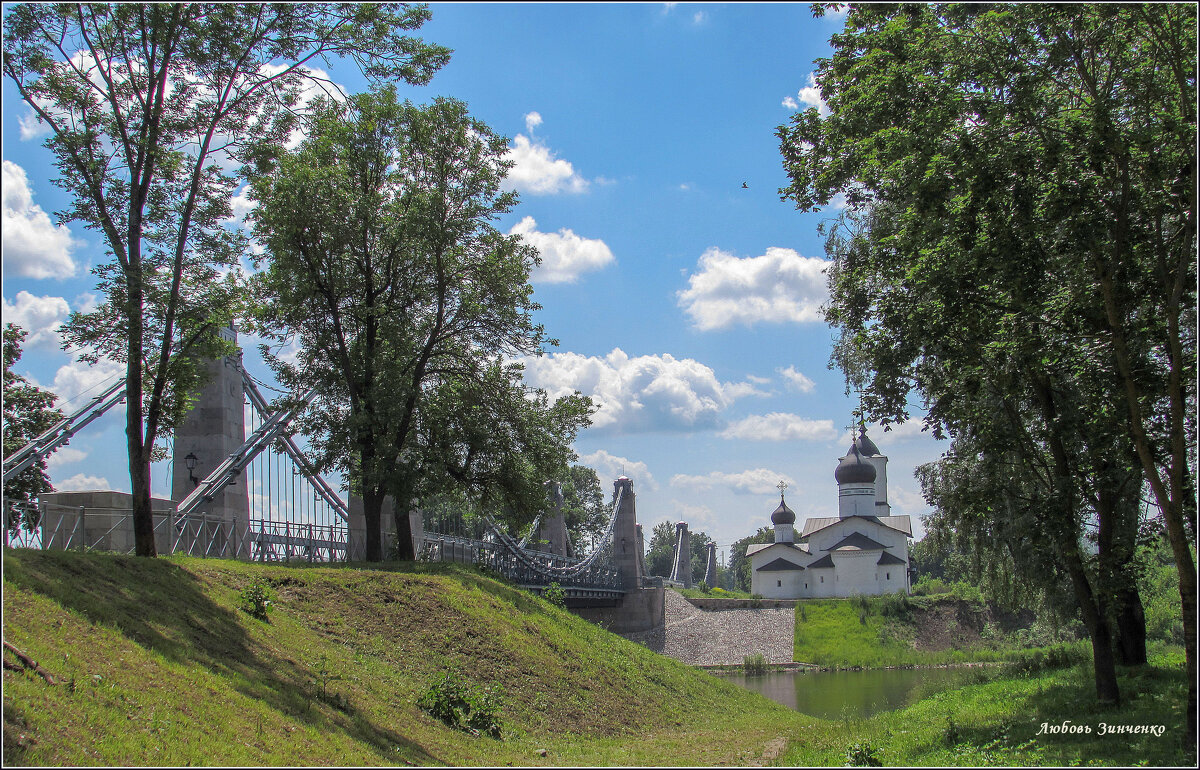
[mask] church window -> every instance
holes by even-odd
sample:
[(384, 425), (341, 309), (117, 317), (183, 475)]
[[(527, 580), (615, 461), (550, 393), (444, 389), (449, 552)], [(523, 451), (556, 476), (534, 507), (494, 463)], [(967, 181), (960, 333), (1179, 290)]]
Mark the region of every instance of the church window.
[(820, 581), (822, 584), (824, 581), (824, 580), (823, 576), (821, 576)]
[(781, 587), (782, 585), (782, 584), (781, 580), (777, 580), (777, 587)]
[(885, 574), (885, 578), (886, 580), (890, 580), (890, 572), (886, 573)]

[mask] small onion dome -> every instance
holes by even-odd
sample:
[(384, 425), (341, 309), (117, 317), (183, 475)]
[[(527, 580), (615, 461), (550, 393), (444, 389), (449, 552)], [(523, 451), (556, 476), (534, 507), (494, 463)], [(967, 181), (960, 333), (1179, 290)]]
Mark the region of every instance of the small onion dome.
[(774, 525), (787, 524), (794, 524), (796, 519), (795, 513), (787, 507), (781, 494), (781, 500), (779, 505), (771, 515), (771, 520)]
[(847, 483), (873, 483), (876, 478), (876, 471), (873, 465), (862, 456), (857, 444), (852, 444), (846, 455), (841, 461), (835, 471), (835, 479), (839, 485)]
[(878, 448), (866, 434), (865, 428), (860, 433), (859, 437), (855, 440), (854, 444), (858, 449), (860, 454), (865, 457), (877, 456), (881, 454)]

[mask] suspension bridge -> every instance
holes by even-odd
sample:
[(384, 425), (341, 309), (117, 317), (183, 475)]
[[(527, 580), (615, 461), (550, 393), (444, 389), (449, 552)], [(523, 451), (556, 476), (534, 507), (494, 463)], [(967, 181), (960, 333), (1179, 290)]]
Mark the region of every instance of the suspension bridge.
[[(257, 381), (244, 370), (239, 354), (210, 363), (211, 379), (172, 441), (172, 498), (151, 500), (157, 552), (284, 563), (356, 561), (364, 559), (366, 527), (360, 498), (343, 499), (311, 463), (288, 426), (312, 399), (313, 391), (301, 394), (286, 408), (273, 412)], [(662, 626), (662, 579), (647, 577), (632, 480), (623, 476), (615, 480), (607, 524), (586, 555), (569, 538), (562, 510), (562, 495), (556, 483), (547, 482), (550, 506), (519, 539), (485, 513), (469, 523), (461, 516), (409, 512), (414, 550), (419, 560), (467, 562), (494, 571), (520, 587), (539, 592), (554, 584), (562, 589), (569, 608), (616, 631), (639, 631)], [(133, 553), (134, 545), (130, 496), (126, 493), (96, 490), (42, 494), (35, 508), (22, 510), (6, 503), (5, 546)], [(124, 380), (115, 382), (3, 462), (4, 482), (46, 458), (124, 399)], [(395, 549), (395, 521), (385, 508), (384, 552)], [(687, 565), (685, 530), (673, 562)], [(232, 328), (222, 331), (236, 341)]]

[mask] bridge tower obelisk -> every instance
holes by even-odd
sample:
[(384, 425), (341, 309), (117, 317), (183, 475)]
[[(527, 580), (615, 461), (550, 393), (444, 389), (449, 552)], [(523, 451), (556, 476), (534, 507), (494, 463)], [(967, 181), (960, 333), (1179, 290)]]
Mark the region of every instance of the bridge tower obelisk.
[[(245, 442), (245, 425), (241, 354), (240, 348), (237, 353), (206, 363), (209, 379), (183, 423), (176, 428), (173, 439), (172, 498), (177, 504), (190, 494), (196, 485), (220, 465)], [(245, 480), (239, 477), (192, 514), (194, 520), (203, 518), (209, 522), (209, 530), (214, 539), (211, 552), (246, 558), (251, 556), (248, 535), (249, 500)], [(237, 343), (236, 330), (231, 326), (219, 330), (221, 338)], [(227, 549), (227, 536), (232, 532), (235, 540)], [(188, 533), (196, 530), (193, 525), (187, 528)]]
[(710, 542), (707, 545), (707, 554), (705, 575), (703, 579), (706, 586), (710, 589), (716, 587), (717, 573), (716, 543)]
[(640, 565), (640, 543), (637, 528), (635, 497), (632, 480), (622, 475), (614, 483), (614, 496), (620, 495), (621, 500), (614, 526), (613, 558), (624, 590), (632, 591), (641, 588), (642, 576)]

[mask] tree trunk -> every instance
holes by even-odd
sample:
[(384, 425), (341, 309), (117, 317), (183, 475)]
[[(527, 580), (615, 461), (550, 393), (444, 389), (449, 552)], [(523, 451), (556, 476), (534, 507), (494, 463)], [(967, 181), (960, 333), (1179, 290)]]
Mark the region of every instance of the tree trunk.
[(1144, 609), (1137, 586), (1128, 586), (1117, 595), (1118, 609), (1116, 621), (1117, 625), (1117, 637), (1116, 652), (1118, 662), (1123, 665), (1143, 665), (1147, 663), (1146, 632)]
[(1063, 555), (1066, 568), (1071, 580), (1077, 602), (1092, 644), (1094, 673), (1097, 697), (1100, 704), (1120, 706), (1120, 696), (1116, 673), (1112, 634), (1108, 620), (1098, 606), (1080, 558), (1077, 546), (1073, 543), (1065, 548), (1060, 542), (1060, 551), (1066, 551)]
[(394, 507), (394, 518), (395, 522), (397, 558), (402, 561), (415, 561), (416, 555), (413, 542), (412, 529), (407, 505), (402, 505), (398, 499)]
[(381, 528), (381, 514), (384, 497), (383, 491), (378, 487), (363, 487), (363, 509), (365, 525), (365, 557), (367, 562), (379, 562), (383, 560)]
[[(153, 444), (153, 437), (147, 443), (144, 431), (144, 420), (142, 411), (144, 392), (142, 372), (144, 354), (143, 345), (143, 317), (140, 266), (140, 260), (129, 271), (136, 277), (126, 282), (130, 292), (128, 320), (128, 356), (126, 368), (126, 424), (128, 459), (131, 487), (131, 510), (136, 556), (157, 557), (153, 528), (153, 518), (150, 493), (151, 484), (150, 455)], [(130, 262), (137, 258), (135, 253)]]

